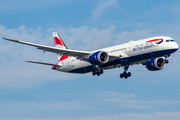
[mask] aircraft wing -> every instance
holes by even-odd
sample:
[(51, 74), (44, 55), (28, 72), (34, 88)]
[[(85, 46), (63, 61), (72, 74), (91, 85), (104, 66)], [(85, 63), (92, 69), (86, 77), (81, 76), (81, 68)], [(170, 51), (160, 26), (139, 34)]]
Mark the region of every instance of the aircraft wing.
[(69, 56), (78, 57), (80, 59), (88, 59), (91, 54), (91, 52), (84, 51), (80, 51), (67, 49), (63, 49), (55, 47), (48, 46), (36, 44), (22, 41), (10, 39), (4, 38), (3, 39), (14, 42), (27, 45), (37, 47), (37, 49), (43, 50), (44, 52), (48, 51), (49, 52), (58, 53), (56, 54), (61, 54)]
[[(26, 42), (18, 40), (9, 39), (7, 38), (3, 38), (3, 39), (14, 42), (27, 45), (37, 47), (37, 49), (43, 50), (45, 53), (46, 51), (55, 53), (64, 55), (76, 57), (77, 59), (81, 59), (82, 60), (87, 61), (89, 57), (92, 53), (92, 52), (85, 51), (81, 51), (68, 49), (63, 49), (55, 47), (48, 46), (37, 44)], [(114, 60), (119, 59), (119, 56), (109, 55), (109, 61), (113, 61)]]

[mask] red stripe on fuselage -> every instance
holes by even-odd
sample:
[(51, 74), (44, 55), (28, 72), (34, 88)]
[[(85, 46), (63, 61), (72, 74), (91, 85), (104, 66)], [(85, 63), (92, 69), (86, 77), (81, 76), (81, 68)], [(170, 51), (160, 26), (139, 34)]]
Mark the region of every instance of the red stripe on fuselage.
[(148, 42), (161, 41), (159, 40), (163, 41), (163, 39), (161, 38), (159, 39), (155, 39), (147, 41)]
[(65, 46), (62, 41), (58, 38), (57, 37), (53, 37), (54, 41), (55, 46), (56, 45), (60, 45), (64, 47), (65, 47)]

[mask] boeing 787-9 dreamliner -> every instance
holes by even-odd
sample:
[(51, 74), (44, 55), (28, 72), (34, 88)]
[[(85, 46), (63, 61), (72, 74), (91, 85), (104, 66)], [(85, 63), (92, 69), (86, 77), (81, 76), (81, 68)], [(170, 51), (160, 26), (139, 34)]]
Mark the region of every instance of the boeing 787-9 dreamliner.
[(158, 36), (140, 40), (136, 41), (131, 41), (127, 43), (114, 46), (97, 50), (91, 51), (86, 51), (72, 50), (67, 48), (67, 47), (58, 34), (59, 33), (53, 32), (53, 36), (55, 47), (48, 46), (31, 43), (22, 41), (4, 38), (3, 39), (10, 41), (19, 43), (36, 47), (38, 49), (58, 54), (58, 62), (57, 64), (53, 64), (40, 62), (30, 61), (25, 61), (27, 62), (39, 64), (52, 66), (53, 71), (54, 70), (71, 73), (78, 73), (80, 74), (92, 72), (92, 75), (96, 76), (95, 75), (99, 76), (104, 73), (102, 72), (106, 69), (120, 68), (121, 66), (124, 70), (124, 72), (120, 74), (120, 78), (124, 78), (126, 79), (131, 76), (131, 72), (127, 72), (130, 65), (131, 66), (137, 64), (141, 64), (145, 66), (148, 70), (153, 71), (162, 70), (169, 61), (168, 60), (171, 54), (177, 51), (179, 47), (178, 45), (173, 38), (165, 36)]

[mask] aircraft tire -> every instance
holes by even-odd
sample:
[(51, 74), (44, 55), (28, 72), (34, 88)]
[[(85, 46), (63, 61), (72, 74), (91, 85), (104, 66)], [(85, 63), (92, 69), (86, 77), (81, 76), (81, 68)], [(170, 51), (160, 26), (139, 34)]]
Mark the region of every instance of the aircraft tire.
[(131, 73), (129, 72), (127, 73), (128, 77), (131, 77)]
[(120, 77), (121, 78), (125, 77), (124, 76), (121, 72)]
[(100, 76), (100, 73), (98, 71), (97, 76)]
[(101, 74), (103, 74), (103, 70), (101, 68), (100, 73)]
[(92, 74), (94, 77), (96, 74), (96, 72), (93, 71)]
[(128, 74), (126, 72), (124, 75), (125, 80), (126, 79), (128, 78)]
[(169, 60), (166, 60), (165, 63), (168, 64), (169, 62)]

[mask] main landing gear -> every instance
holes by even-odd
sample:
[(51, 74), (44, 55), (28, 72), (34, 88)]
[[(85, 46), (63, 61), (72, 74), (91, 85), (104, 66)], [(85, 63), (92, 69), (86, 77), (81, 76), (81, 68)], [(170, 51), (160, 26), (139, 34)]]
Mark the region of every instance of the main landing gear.
[(120, 78), (124, 78), (123, 77), (126, 79), (129, 77), (131, 77), (131, 73), (129, 71), (127, 74), (126, 70), (127, 71), (129, 67), (129, 65), (125, 66), (124, 67), (124, 72), (120, 74)]
[(100, 76), (102, 73), (103, 75), (103, 69), (100, 69), (99, 66), (94, 66), (95, 70), (95, 71), (92, 72), (92, 75), (95, 76), (95, 75)]
[(102, 73), (103, 75), (103, 70), (101, 68), (100, 70), (96, 70), (92, 72), (92, 75), (95, 76), (95, 75), (100, 76)]

